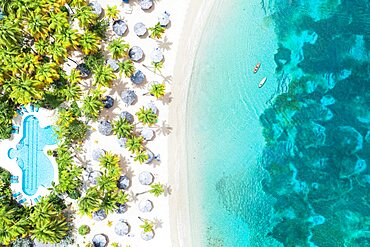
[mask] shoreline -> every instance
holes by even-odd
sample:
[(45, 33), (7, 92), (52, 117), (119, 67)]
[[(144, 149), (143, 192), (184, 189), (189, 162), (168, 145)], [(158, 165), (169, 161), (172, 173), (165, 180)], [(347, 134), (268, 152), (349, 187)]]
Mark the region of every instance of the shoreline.
[(171, 89), (173, 96), (173, 101), (169, 108), (168, 120), (170, 125), (173, 129), (173, 133), (169, 136), (168, 143), (168, 175), (169, 182), (172, 186), (173, 192), (169, 199), (171, 242), (173, 247), (187, 247), (193, 244), (191, 231), (188, 186), (188, 173), (186, 149), (186, 123), (187, 101), (192, 71), (197, 51), (199, 47), (203, 31), (216, 0), (208, 1), (198, 1), (188, 2), (185, 16), (183, 22), (182, 30), (178, 47), (181, 48), (177, 50), (173, 76), (173, 80), (176, 84)]

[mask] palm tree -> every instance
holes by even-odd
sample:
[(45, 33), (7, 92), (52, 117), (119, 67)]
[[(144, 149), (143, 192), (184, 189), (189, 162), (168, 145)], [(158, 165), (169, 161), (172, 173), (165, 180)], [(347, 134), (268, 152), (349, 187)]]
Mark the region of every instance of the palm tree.
[(98, 66), (95, 70), (94, 81), (94, 85), (104, 86), (106, 87), (110, 87), (111, 85), (112, 80), (116, 79), (117, 78), (112, 68), (108, 65), (104, 65), (102, 66)]
[(148, 28), (151, 32), (150, 37), (154, 39), (160, 39), (164, 33), (165, 32), (165, 28), (161, 26), (159, 22), (153, 27), (149, 28)]
[(9, 18), (5, 18), (0, 26), (0, 45), (6, 47), (6, 46), (10, 47), (14, 46), (18, 44), (21, 37), (22, 37), (21, 32), (20, 26), (18, 25), (18, 21), (12, 20)]
[(160, 184), (161, 183), (158, 183), (150, 185), (151, 189), (150, 190), (139, 193), (136, 193), (136, 196), (144, 194), (149, 192), (150, 193), (154, 195), (156, 197), (157, 197), (163, 194), (164, 192), (164, 185)]
[(101, 167), (109, 170), (111, 168), (118, 165), (120, 160), (118, 155), (112, 154), (111, 152), (107, 152), (102, 156), (100, 157), (99, 162), (99, 163)]
[(66, 48), (70, 48), (77, 49), (77, 48), (79, 44), (79, 35), (77, 30), (69, 28), (67, 28), (62, 30), (61, 31), (61, 32), (55, 35), (56, 39), (60, 42), (63, 43)]
[(40, 81), (43, 82), (48, 85), (54, 81), (54, 80), (59, 79), (60, 76), (56, 69), (57, 68), (57, 64), (55, 63), (43, 63), (42, 65), (37, 67), (35, 77), (35, 79)]
[(149, 92), (150, 94), (158, 99), (164, 96), (165, 94), (165, 85), (164, 83), (160, 84), (156, 83), (154, 84), (152, 84), (152, 85)]
[(128, 138), (131, 134), (134, 128), (135, 127), (126, 120), (121, 117), (117, 120), (113, 121), (112, 126), (113, 124), (113, 131), (115, 135), (117, 135), (118, 138)]
[(67, 101), (72, 101), (72, 100), (76, 101), (80, 99), (81, 93), (81, 87), (76, 83), (68, 83), (61, 91), (62, 93), (65, 97)]
[(97, 187), (91, 187), (86, 191), (86, 195), (85, 196), (80, 198), (78, 202), (78, 205), (80, 214), (85, 215), (91, 215), (91, 212), (96, 210), (99, 209), (101, 200), (100, 197), (101, 197)]
[(103, 108), (104, 104), (102, 103), (100, 94), (98, 91), (94, 91), (94, 92), (87, 96), (83, 99), (82, 111), (83, 113), (86, 117), (88, 119), (96, 120), (98, 117), (100, 113), (100, 110)]
[(117, 8), (117, 6), (107, 6), (106, 15), (109, 19), (114, 19), (112, 20), (118, 19), (119, 12), (120, 12)]
[(70, 0), (69, 3), (70, 6), (72, 7), (76, 7), (81, 8), (82, 6), (86, 6), (87, 4), (85, 0)]
[(141, 164), (147, 161), (148, 159), (148, 155), (145, 151), (142, 151), (138, 152), (134, 158), (134, 161), (138, 161)]
[[(117, 183), (115, 179), (114, 179), (105, 172), (105, 174), (104, 174), (97, 179), (97, 185), (98, 185), (100, 190), (105, 192), (109, 192), (114, 190), (117, 189)], [(104, 202), (104, 199), (103, 200)]]
[(48, 51), (50, 48), (49, 49), (50, 43), (48, 41), (40, 39), (41, 40), (37, 40), (34, 45), (36, 50), (39, 55), (46, 55)]
[(28, 13), (27, 24), (27, 28), (30, 34), (37, 40), (41, 38), (42, 39), (46, 39), (46, 38), (48, 34), (48, 21), (47, 17), (39, 12), (30, 12)]
[(154, 224), (150, 220), (144, 219), (138, 218), (143, 221), (143, 225), (140, 225), (140, 228), (142, 228), (144, 232), (149, 232), (153, 231)]
[(142, 106), (136, 114), (138, 117), (139, 121), (143, 123), (145, 125), (152, 125), (156, 123), (158, 118), (158, 115), (154, 113), (152, 109), (148, 108), (149, 109), (146, 109), (143, 107)]
[(5, 90), (5, 91), (9, 92), (9, 98), (10, 98), (15, 102), (19, 104), (23, 104), (25, 105), (38, 99), (42, 99), (43, 91), (39, 90), (36, 89), (40, 82), (27, 76), (25, 73), (21, 74), (20, 78), (13, 78), (9, 81), (5, 81), (3, 86)]
[(86, 31), (85, 33), (80, 36), (79, 45), (79, 46), (84, 54), (88, 55), (89, 54), (98, 52), (99, 48), (100, 42), (99, 38), (93, 33), (89, 31)]
[(141, 136), (132, 136), (127, 140), (126, 145), (127, 149), (133, 153), (139, 153), (139, 152), (144, 150), (144, 148), (142, 144), (143, 140), (143, 137)]
[(130, 47), (129, 44), (125, 43), (123, 39), (121, 38), (117, 38), (119, 39), (115, 39), (108, 45), (108, 49), (111, 53), (113, 58), (115, 59), (122, 58), (127, 56), (127, 53)]
[(34, 225), (32, 230), (30, 231), (32, 235), (31, 234), (31, 239), (36, 239), (41, 242), (44, 243), (49, 243), (51, 244), (58, 243), (68, 235), (69, 228), (66, 220), (62, 219), (55, 219), (51, 221), (42, 221), (41, 223)]
[(70, 74), (67, 78), (70, 83), (78, 83), (82, 80), (81, 78), (81, 74), (80, 70), (78, 70), (74, 68), (74, 70), (73, 68), (70, 72)]
[(54, 61), (58, 64), (60, 64), (64, 62), (68, 56), (68, 52), (66, 46), (61, 41), (57, 40), (47, 47), (48, 48), (48, 52), (52, 57)]
[(90, 6), (83, 6), (78, 9), (77, 10), (75, 15), (73, 16), (76, 17), (79, 21), (79, 26), (82, 28), (86, 28), (90, 25), (96, 24), (95, 23), (98, 16), (92, 12), (92, 7)]
[(68, 16), (66, 12), (55, 12), (51, 11), (49, 15), (50, 15), (49, 24), (49, 30), (55, 30), (53, 31), (57, 34), (59, 34), (66, 30), (70, 30), (70, 25), (68, 21)]
[(122, 62), (118, 62), (120, 74), (121, 76), (123, 72), (124, 73), (126, 77), (131, 77), (131, 76), (135, 71), (135, 67), (133, 61), (129, 59), (126, 59)]
[(152, 62), (152, 63), (154, 70), (155, 75), (157, 71), (161, 73), (161, 69), (163, 68), (163, 63), (164, 65), (163, 61), (156, 63)]

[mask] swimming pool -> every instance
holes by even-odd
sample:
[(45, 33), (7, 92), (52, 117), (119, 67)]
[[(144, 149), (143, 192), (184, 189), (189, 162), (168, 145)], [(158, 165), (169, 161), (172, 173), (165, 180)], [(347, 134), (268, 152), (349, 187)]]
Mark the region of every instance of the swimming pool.
[(48, 157), (44, 154), (43, 150), (45, 145), (51, 145), (56, 144), (56, 140), (53, 129), (49, 126), (40, 129), (39, 120), (33, 114), (28, 116), (23, 119), (23, 134), (22, 138), (17, 145), (15, 149), (9, 149), (8, 153), (8, 157), (12, 159), (16, 158), (16, 162), (22, 171), (22, 187), (23, 191), (26, 195), (31, 196), (35, 194), (40, 186), (50, 187), (54, 177), (54, 169), (51, 162)]

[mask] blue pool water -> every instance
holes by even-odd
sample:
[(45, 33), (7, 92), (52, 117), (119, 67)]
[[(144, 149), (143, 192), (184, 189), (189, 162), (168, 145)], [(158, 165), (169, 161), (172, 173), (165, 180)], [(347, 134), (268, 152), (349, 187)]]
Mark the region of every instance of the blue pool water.
[[(190, 205), (193, 246), (221, 246), (229, 247), (260, 246), (311, 246), (330, 247), (353, 246), (370, 246), (369, 225), (370, 209), (370, 171), (367, 165), (370, 161), (370, 58), (370, 6), (366, 0), (350, 1), (303, 0), (299, 1), (277, 0), (266, 1), (252, 0), (218, 1), (211, 14), (196, 57), (189, 92), (187, 114), (187, 143)], [(269, 79), (261, 90), (256, 86), (265, 75)], [(258, 73), (252, 74), (253, 67), (258, 61), (262, 64)]]
[(43, 152), (44, 145), (49, 145), (56, 144), (56, 140), (53, 129), (49, 126), (44, 128), (40, 128), (39, 121), (35, 116), (29, 114), (23, 121), (23, 136), (19, 143), (17, 144), (16, 149), (11, 149), (7, 152), (10, 159), (16, 158), (18, 164), (22, 171), (22, 184), (23, 192), (28, 195), (31, 196), (35, 194), (40, 186), (50, 187), (54, 177), (54, 169), (48, 157)]

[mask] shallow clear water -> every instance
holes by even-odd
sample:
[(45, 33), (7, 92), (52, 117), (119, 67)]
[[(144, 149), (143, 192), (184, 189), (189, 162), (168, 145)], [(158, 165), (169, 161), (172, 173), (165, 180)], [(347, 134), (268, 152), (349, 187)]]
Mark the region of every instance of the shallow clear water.
[[(370, 14), (368, 1), (253, 1), (232, 0), (217, 2), (209, 20), (198, 51), (190, 86), (188, 102), (187, 139), (190, 199), (191, 221), (195, 246), (370, 246), (369, 226), (370, 206), (369, 144), (370, 140), (370, 87), (369, 82)], [(269, 79), (261, 90), (256, 86), (265, 75)], [(253, 74), (252, 70), (257, 61), (262, 64), (257, 74)]]
[(44, 128), (40, 128), (38, 119), (32, 115), (28, 115), (23, 121), (23, 137), (17, 145), (16, 149), (9, 149), (8, 155), (10, 159), (17, 158), (17, 163), (22, 170), (22, 188), (24, 193), (30, 196), (35, 194), (40, 186), (50, 187), (54, 177), (54, 169), (48, 157), (43, 152), (44, 145), (51, 145), (56, 143), (54, 132), (50, 126)]

